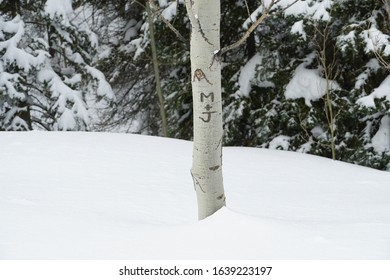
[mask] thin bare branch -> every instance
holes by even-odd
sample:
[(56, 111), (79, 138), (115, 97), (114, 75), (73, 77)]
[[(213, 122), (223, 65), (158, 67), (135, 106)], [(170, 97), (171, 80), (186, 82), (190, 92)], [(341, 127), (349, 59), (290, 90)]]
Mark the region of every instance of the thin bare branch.
[(215, 56), (220, 56), (227, 52), (240, 46), (245, 42), (250, 35), (265, 19), (268, 16), (271, 9), (274, 5), (276, 0), (272, 0), (272, 1), (269, 6), (263, 13), (260, 18), (257, 19), (244, 34), (238, 41), (228, 46), (224, 47), (217, 52), (216, 52)]
[(284, 11), (291, 7), (292, 6), (299, 1), (302, 1), (300, 0), (295, 0), (295, 1), (288, 5), (282, 9)]
[[(386, 59), (384, 57), (382, 53), (381, 55), (379, 39), (377, 39), (371, 38), (371, 39), (373, 46), (373, 52), (375, 56), (379, 62), (383, 66), (389, 71), (390, 71), (390, 62)], [(384, 2), (384, 7), (389, 17), (388, 20), (390, 25), (390, 0), (382, 0), (383, 4)], [(369, 27), (370, 29), (372, 23), (371, 23)]]
[[(281, 0), (272, 0), (268, 7), (264, 7), (262, 15), (253, 23), (240, 39), (236, 42), (228, 46), (224, 47), (218, 51), (216, 52), (215, 56), (219, 57), (223, 55), (225, 53), (236, 48), (237, 48), (243, 44), (251, 34), (270, 14), (271, 9)], [(290, 4), (286, 7), (283, 10), (287, 9), (296, 3), (301, 0), (295, 0)]]
[(132, 4), (136, 3), (137, 4), (144, 8), (146, 8), (146, 6), (142, 3), (140, 1), (134, 0), (130, 3)]
[(156, 14), (168, 27), (169, 28), (173, 31), (178, 38), (187, 45), (189, 44), (188, 40), (183, 37), (180, 33), (160, 12), (156, 12), (158, 11), (158, 7), (156, 5), (153, 1), (154, 0), (149, 0), (150, 5), (153, 10), (153, 14)]
[(374, 48), (375, 48), (373, 52), (377, 59), (386, 69), (390, 71), (390, 63), (380, 54), (375, 45), (374, 44)]
[(388, 19), (390, 22), (390, 1), (388, 0), (382, 0), (383, 4), (384, 2), (384, 7), (388, 15)]
[(247, 0), (244, 0), (248, 15), (249, 19), (253, 22), (251, 15), (251, 13), (248, 5)]

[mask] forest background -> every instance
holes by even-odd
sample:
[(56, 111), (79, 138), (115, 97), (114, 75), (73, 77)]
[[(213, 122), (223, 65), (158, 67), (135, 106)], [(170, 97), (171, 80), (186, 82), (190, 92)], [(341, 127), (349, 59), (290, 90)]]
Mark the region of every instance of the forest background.
[[(183, 1), (154, 0), (148, 12), (146, 1), (72, 0), (22, 1), (0, 0), (0, 131), (48, 130), (97, 131), (155, 135), (192, 140), (192, 106), (189, 46), (190, 24)], [(280, 0), (267, 18), (240, 47), (222, 55), (222, 87), (224, 115), (224, 145), (261, 147), (308, 153), (384, 170), (390, 170), (390, 41), (390, 3), (386, 0), (301, 0), (290, 6), (293, 1)], [(221, 0), (221, 46), (228, 46), (241, 38), (248, 28), (265, 10), (261, 1), (247, 0)], [(150, 18), (153, 22), (157, 60), (153, 60)], [(159, 82), (161, 86), (162, 98), (157, 95)], [(158, 61), (159, 76), (154, 70)]]

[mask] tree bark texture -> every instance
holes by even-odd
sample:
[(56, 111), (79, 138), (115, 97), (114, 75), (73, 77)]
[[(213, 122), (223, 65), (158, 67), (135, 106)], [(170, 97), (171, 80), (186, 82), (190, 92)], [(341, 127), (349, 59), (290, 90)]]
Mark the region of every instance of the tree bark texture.
[(220, 47), (220, 0), (186, 0), (186, 5), (192, 28), (191, 35), (191, 47), (190, 51), (191, 55), (191, 71), (194, 117), (194, 134), (192, 174), (198, 202), (198, 216), (200, 220), (210, 216), (225, 205), (225, 197), (223, 185), (222, 170), (222, 139), (223, 135), (222, 118), (221, 75), (221, 68), (220, 61), (214, 58)]

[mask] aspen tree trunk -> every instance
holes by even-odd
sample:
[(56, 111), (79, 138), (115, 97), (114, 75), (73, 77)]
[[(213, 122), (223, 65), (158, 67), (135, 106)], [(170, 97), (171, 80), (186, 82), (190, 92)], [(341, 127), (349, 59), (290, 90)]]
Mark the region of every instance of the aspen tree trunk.
[(193, 100), (194, 129), (193, 162), (191, 171), (197, 196), (198, 204), (198, 216), (200, 220), (210, 216), (225, 205), (225, 199), (222, 175), (222, 139), (223, 135), (222, 118), (221, 77), (221, 68), (220, 61), (214, 59), (214, 55), (220, 48), (220, 0), (186, 0), (186, 7), (191, 23), (192, 28), (191, 33), (191, 72)]

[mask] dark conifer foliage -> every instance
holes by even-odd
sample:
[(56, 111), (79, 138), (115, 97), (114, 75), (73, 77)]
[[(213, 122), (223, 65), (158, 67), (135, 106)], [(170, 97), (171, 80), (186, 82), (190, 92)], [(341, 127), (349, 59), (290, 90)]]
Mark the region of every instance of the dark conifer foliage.
[[(335, 145), (335, 159), (382, 169), (389, 169), (389, 95), (381, 94), (373, 96), (378, 89), (390, 91), (388, 80), (389, 71), (378, 61), (378, 55), (388, 62), (390, 53), (389, 36), (389, 21), (382, 1), (333, 1), (332, 6), (326, 9), (328, 17), (316, 18), (312, 15), (302, 14), (286, 15), (284, 11), (277, 12), (265, 22), (256, 32), (258, 63), (254, 77), (250, 81), (250, 91), (242, 93), (242, 81), (248, 73), (244, 66), (236, 77), (232, 91), (225, 107), (226, 144), (268, 147), (309, 153), (332, 158), (332, 137)], [(311, 95), (316, 94), (314, 85), (311, 93), (304, 92), (310, 85), (310, 75), (295, 84), (296, 90), (302, 89), (302, 93), (293, 98), (287, 94), (292, 85), (292, 80), (297, 81), (303, 78), (298, 75), (306, 72), (297, 69), (307, 69), (318, 82), (328, 80), (336, 86), (330, 88), (327, 95), (318, 85), (318, 98), (313, 98), (307, 102)], [(333, 113), (333, 122), (330, 121), (330, 106)], [(331, 136), (331, 127), (335, 135)], [(327, 64), (324, 68), (323, 61)]]
[(71, 1), (9, 1), (1, 1), (2, 8), (0, 18), (0, 126), (0, 130), (29, 130), (34, 129), (57, 130), (88, 130), (91, 125), (91, 116), (87, 103), (96, 104), (96, 100), (104, 98), (108, 100), (113, 98), (113, 93), (103, 74), (92, 65), (97, 52), (96, 48), (97, 44), (94, 35), (73, 12)]

